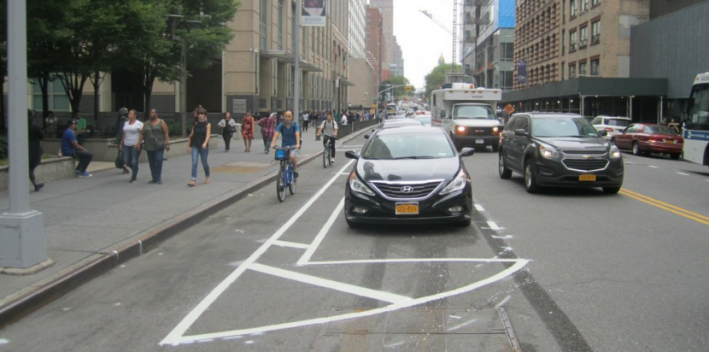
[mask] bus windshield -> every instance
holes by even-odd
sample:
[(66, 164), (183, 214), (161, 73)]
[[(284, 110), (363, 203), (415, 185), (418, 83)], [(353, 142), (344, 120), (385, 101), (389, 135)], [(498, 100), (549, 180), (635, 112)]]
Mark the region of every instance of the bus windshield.
[(693, 89), (688, 112), (688, 118), (690, 123), (689, 128), (695, 130), (709, 130), (709, 83), (705, 84), (695, 85)]

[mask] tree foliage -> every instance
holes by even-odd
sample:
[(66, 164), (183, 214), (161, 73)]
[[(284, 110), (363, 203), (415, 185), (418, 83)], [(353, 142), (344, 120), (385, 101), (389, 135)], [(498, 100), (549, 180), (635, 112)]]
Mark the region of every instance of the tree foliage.
[(401, 86), (392, 89), (393, 93), (391, 94), (395, 97), (401, 97), (406, 94), (404, 86), (411, 85), (409, 80), (403, 76), (392, 76), (381, 84), (390, 84), (394, 86)]
[(440, 89), (445, 82), (446, 77), (446, 73), (456, 70), (461, 73), (461, 66), (456, 64), (440, 63), (430, 73), (425, 76), (426, 87), (425, 92), (425, 96), (429, 96), (433, 90)]

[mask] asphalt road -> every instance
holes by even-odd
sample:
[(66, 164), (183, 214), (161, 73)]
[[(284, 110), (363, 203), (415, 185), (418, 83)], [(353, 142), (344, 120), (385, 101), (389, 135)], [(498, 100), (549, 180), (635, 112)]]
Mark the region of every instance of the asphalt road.
[(497, 177), (497, 154), (488, 151), (464, 159), (474, 181), (475, 221), (470, 228), (438, 226), (348, 228), (341, 213), (344, 183), (351, 166), (342, 154), (345, 148), (357, 149), (365, 141), (357, 138), (338, 150), (337, 164), (325, 170), (317, 161), (301, 167), (297, 193), (279, 204), (272, 184), (162, 244), (159, 248), (81, 287), (0, 332), (0, 351), (471, 351), (508, 351), (515, 341), (523, 351), (706, 351), (709, 324), (709, 278), (706, 251), (709, 247), (709, 169), (671, 159), (625, 155), (626, 177), (622, 194), (608, 196), (597, 190), (550, 190), (538, 195), (526, 194), (519, 174), (507, 181)]

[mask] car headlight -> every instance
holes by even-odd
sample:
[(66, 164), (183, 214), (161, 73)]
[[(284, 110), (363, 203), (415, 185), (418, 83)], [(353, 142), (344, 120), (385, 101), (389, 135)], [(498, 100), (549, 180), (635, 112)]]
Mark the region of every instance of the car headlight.
[(456, 132), (460, 134), (461, 134), (465, 133), (466, 129), (466, 127), (464, 126), (456, 126)]
[(499, 127), (493, 127), (492, 130), (493, 134), (499, 133)]
[(355, 171), (351, 172), (349, 181), (350, 183), (350, 188), (355, 192), (365, 194), (370, 196), (374, 196), (375, 194), (371, 189), (362, 182), (361, 182), (357, 176)]
[(553, 147), (547, 145), (539, 144), (539, 147), (540, 155), (545, 158), (548, 159), (558, 158), (559, 154), (557, 150)]
[(440, 195), (444, 195), (449, 193), (463, 189), (468, 181), (468, 178), (465, 172), (461, 169), (454, 179), (440, 192)]
[(621, 158), (621, 153), (617, 146), (613, 145), (612, 145), (610, 149), (610, 155), (611, 159), (617, 159)]

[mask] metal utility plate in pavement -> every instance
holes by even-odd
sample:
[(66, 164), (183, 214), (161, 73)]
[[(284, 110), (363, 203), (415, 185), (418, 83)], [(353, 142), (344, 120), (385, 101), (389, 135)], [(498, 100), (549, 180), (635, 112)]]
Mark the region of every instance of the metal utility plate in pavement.
[(243, 173), (254, 173), (259, 172), (271, 166), (271, 164), (258, 163), (248, 162), (236, 162), (211, 168), (211, 172), (220, 173), (242, 174)]
[[(314, 344), (314, 351), (367, 351), (372, 352), (395, 351), (435, 351), (522, 352), (505, 309), (503, 307), (495, 309), (449, 308), (412, 307), (378, 315), (343, 321), (331, 322), (324, 327)], [(331, 314), (336, 315), (367, 310), (369, 308), (334, 308)]]

